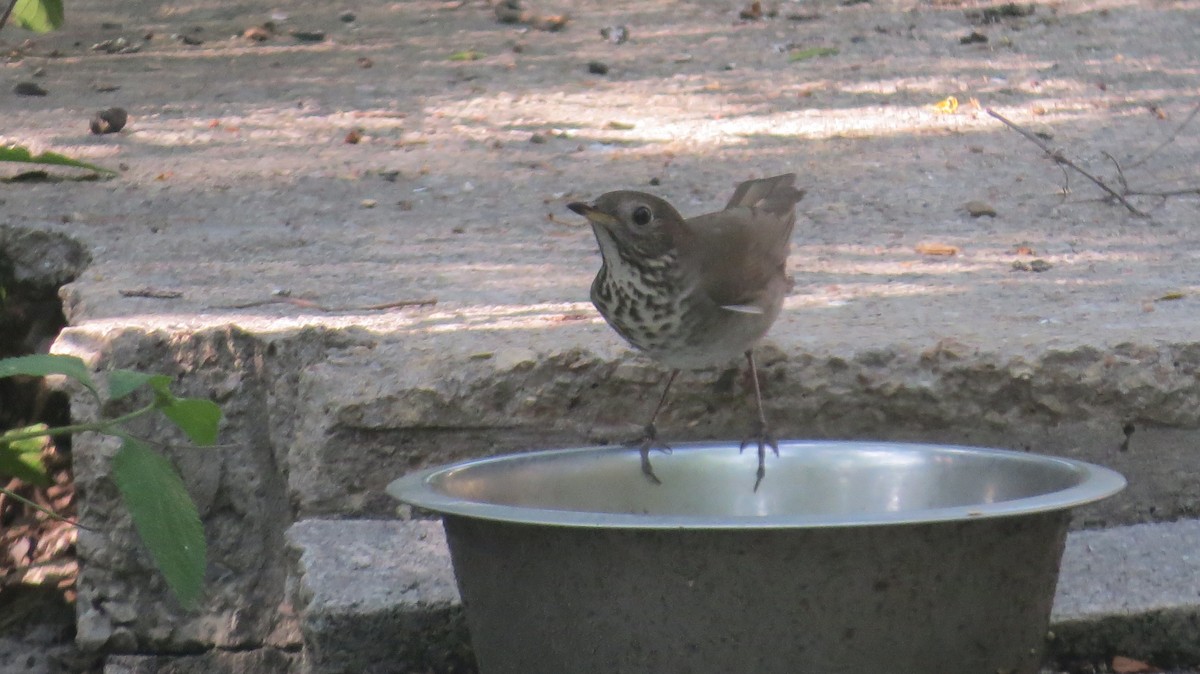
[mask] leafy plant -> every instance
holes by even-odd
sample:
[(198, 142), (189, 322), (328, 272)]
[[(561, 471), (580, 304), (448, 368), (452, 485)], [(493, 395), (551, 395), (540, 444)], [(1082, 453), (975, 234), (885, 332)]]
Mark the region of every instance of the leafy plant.
[[(62, 0), (9, 0), (0, 14), (0, 30), (4, 27), (11, 16), (14, 22), (23, 28), (40, 33), (50, 32), (61, 27), (65, 19)], [(0, 162), (28, 163), (66, 166), (90, 170), (99, 176), (108, 177), (116, 175), (116, 171), (78, 160), (53, 152), (45, 152), (35, 155), (25, 147), (15, 146), (0, 147)]]
[[(212, 445), (216, 441), (221, 412), (217, 404), (205, 399), (176, 397), (170, 390), (170, 376), (115, 368), (106, 373), (107, 399), (103, 396), (83, 361), (77, 357), (51, 354), (0, 359), (0, 378), (19, 375), (32, 376), (63, 375), (74, 379), (101, 403), (125, 398), (140, 390), (151, 392), (151, 402), (121, 416), (56, 427), (38, 424), (0, 434), (0, 474), (17, 477), (37, 485), (50, 482), (40, 456), (44, 438), (92, 431), (121, 438), (122, 444), (112, 462), (112, 475), (141, 538), (174, 595), (186, 609), (195, 606), (200, 596), (206, 562), (206, 544), (198, 512), (173, 464), (146, 441), (132, 436), (123, 425), (138, 417), (157, 412), (175, 424), (195, 445)], [(7, 490), (0, 491), (40, 510), (45, 510)]]
[(115, 175), (116, 171), (68, 157), (64, 155), (48, 151), (35, 155), (25, 147), (14, 145), (0, 147), (0, 161), (7, 162), (42, 164), (64, 166), (87, 169), (102, 175)]
[(64, 12), (61, 0), (11, 0), (0, 21), (1, 28), (10, 14), (17, 24), (26, 29), (41, 33), (49, 32), (58, 28), (64, 23)]

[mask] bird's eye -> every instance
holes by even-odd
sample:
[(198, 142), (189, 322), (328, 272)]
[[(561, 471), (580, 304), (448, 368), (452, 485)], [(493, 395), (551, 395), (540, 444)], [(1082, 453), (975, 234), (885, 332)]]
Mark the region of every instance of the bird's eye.
[(635, 208), (632, 214), (632, 218), (635, 224), (642, 226), (648, 224), (652, 218), (652, 214), (649, 208), (645, 206), (640, 206)]

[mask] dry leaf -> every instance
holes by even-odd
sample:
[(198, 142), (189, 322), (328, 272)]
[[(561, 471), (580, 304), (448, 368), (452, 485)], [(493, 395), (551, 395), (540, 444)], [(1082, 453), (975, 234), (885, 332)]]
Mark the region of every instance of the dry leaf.
[(570, 18), (566, 15), (550, 15), (539, 17), (534, 23), (534, 27), (540, 30), (550, 32), (556, 32), (563, 29), (567, 24)]
[(255, 26), (245, 30), (242, 35), (243, 38), (259, 42), (266, 41), (271, 37), (272, 33), (266, 26)]
[(473, 61), (478, 60), (484, 57), (484, 54), (478, 51), (471, 49), (467, 49), (454, 52), (448, 56), (448, 60), (453, 61)]
[(1113, 656), (1112, 669), (1115, 674), (1149, 674), (1162, 672), (1162, 670), (1147, 663), (1123, 656)]
[(933, 105), (934, 111), (943, 114), (954, 114), (957, 110), (959, 105), (957, 98), (953, 96), (949, 96), (943, 100)]
[(810, 47), (810, 48), (795, 50), (789, 53), (789, 62), (794, 62), (803, 61), (811, 59), (837, 55), (839, 52), (837, 48), (831, 47)]
[(739, 13), (739, 18), (743, 20), (757, 20), (762, 18), (763, 14), (761, 3), (757, 0), (744, 7)]
[(1013, 253), (1017, 255), (1026, 255), (1031, 256), (1035, 254), (1035, 251), (1030, 246), (1024, 245), (1020, 245), (1014, 249)]
[(959, 254), (959, 248), (952, 245), (940, 243), (921, 243), (916, 245), (915, 249), (917, 253), (925, 255), (938, 256), (953, 256)]
[(1186, 297), (1185, 293), (1181, 291), (1171, 291), (1159, 297), (1156, 301), (1171, 301), (1178, 300), (1182, 299)]
[(996, 216), (996, 210), (987, 202), (976, 200), (965, 203), (964, 208), (971, 217), (977, 218), (985, 216), (992, 217)]
[(347, 133), (344, 139), (344, 143), (349, 144), (359, 144), (363, 138), (363, 132), (359, 129), (353, 129)]

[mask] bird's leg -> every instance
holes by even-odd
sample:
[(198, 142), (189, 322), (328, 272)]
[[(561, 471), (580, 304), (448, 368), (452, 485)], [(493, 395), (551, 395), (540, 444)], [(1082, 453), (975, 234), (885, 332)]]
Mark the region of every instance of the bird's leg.
[(650, 451), (657, 448), (665, 453), (670, 453), (670, 447), (664, 443), (658, 442), (655, 422), (667, 399), (668, 393), (680, 370), (676, 369), (671, 372), (658, 402), (648, 423), (645, 425), (640, 443), (641, 465), (642, 471), (653, 484), (662, 484), (654, 473), (649, 458)]
[(758, 451), (758, 465), (754, 490), (756, 492), (765, 476), (765, 458), (766, 448), (770, 447), (778, 458), (779, 453), (777, 441), (769, 432), (763, 407), (761, 391), (755, 363), (752, 354), (752, 350), (747, 350), (745, 354), (749, 365), (757, 407), (758, 417), (750, 433), (742, 442), (740, 448), (740, 452), (752, 441), (756, 442)]

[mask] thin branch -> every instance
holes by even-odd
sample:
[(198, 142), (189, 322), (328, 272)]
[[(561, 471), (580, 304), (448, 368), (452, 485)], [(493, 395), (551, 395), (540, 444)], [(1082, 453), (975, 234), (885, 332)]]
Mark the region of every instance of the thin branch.
[(999, 114), (990, 108), (985, 108), (986, 113), (997, 119), (1035, 144), (1057, 163), (1073, 169), (1091, 181), (1118, 201), (1132, 213), (1140, 217), (1149, 218), (1148, 214), (1142, 212), (1125, 199), (1123, 195), (1114, 190), (1101, 180), (1085, 170), (1064, 156), (1061, 151), (1053, 150), (1043, 141), (1035, 135)]
[(1198, 103), (1188, 116), (1165, 140), (1140, 159), (1130, 164), (1130, 168), (1134, 168), (1139, 166), (1148, 160), (1163, 148), (1173, 142), (1177, 136), (1200, 112), (1200, 103)]
[(1128, 190), (1125, 194), (1132, 195), (1145, 196), (1166, 197), (1188, 195), (1200, 195), (1200, 187), (1193, 187), (1189, 188), (1183, 188), (1174, 190), (1156, 191)]
[(337, 307), (327, 306), (311, 300), (281, 295), (268, 299), (229, 305), (220, 305), (212, 308), (225, 309), (243, 309), (278, 304), (286, 304), (294, 306), (328, 313), (366, 311), (381, 311), (390, 309), (416, 307), (435, 306), (439, 300), (435, 298), (426, 298), (410, 300), (401, 300), (363, 306), (355, 306)]
[(1103, 156), (1110, 160), (1117, 170), (1117, 178), (1121, 185), (1123, 194), (1127, 196), (1130, 194), (1130, 189), (1123, 172), (1121, 165), (1115, 157), (1106, 151), (1102, 151)]

